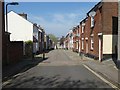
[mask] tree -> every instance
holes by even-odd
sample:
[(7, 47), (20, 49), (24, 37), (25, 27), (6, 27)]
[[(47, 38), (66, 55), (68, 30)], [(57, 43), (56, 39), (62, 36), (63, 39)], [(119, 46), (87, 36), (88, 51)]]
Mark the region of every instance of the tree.
[(53, 34), (48, 34), (48, 35), (52, 41), (56, 44), (57, 44), (58, 38)]
[(28, 57), (32, 57), (33, 51), (33, 42), (30, 40), (29, 40), (25, 42), (25, 56)]

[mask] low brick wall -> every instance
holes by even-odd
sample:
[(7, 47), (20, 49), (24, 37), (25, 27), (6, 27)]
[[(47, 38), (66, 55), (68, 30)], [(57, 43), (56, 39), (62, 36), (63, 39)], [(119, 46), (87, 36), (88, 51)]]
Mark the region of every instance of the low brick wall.
[(10, 42), (9, 55), (9, 62), (10, 64), (13, 63), (20, 61), (23, 57), (23, 41), (13, 41), (11, 42)]
[[(6, 43), (5, 45), (4, 43), (4, 48), (3, 46), (4, 50), (2, 63), (3, 66), (7, 64), (12, 64), (20, 61), (23, 57), (23, 42), (21, 41), (16, 41), (12, 42), (7, 42), (9, 43), (7, 48)], [(8, 55), (9, 59), (7, 61), (7, 50), (8, 48), (9, 52)]]

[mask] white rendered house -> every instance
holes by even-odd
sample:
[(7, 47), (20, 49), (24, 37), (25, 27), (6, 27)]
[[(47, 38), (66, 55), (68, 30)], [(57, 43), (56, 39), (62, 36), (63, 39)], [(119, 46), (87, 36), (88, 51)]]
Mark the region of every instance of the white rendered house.
[[(30, 40), (33, 41), (33, 36), (36, 35), (37, 29), (34, 25), (34, 24), (24, 18), (18, 14), (13, 11), (11, 11), (7, 14), (8, 18), (8, 32), (12, 33), (11, 34), (10, 37), (10, 41), (25, 41), (23, 42), (28, 41)], [(33, 44), (33, 50), (34, 52), (38, 50), (37, 46), (38, 47), (39, 47), (38, 44)], [(36, 39), (38, 39), (38, 36), (35, 36)], [(6, 21), (5, 24), (6, 26)], [(22, 48), (24, 49), (26, 48)], [(24, 51), (26, 50), (22, 50)], [(24, 53), (25, 55), (25, 52)]]

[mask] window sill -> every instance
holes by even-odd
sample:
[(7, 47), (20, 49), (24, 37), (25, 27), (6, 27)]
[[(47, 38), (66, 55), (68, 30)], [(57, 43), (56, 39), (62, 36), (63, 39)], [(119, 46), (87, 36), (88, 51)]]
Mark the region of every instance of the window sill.
[(90, 51), (93, 51), (93, 49), (90, 49)]
[(95, 27), (93, 26), (89, 28), (93, 29)]

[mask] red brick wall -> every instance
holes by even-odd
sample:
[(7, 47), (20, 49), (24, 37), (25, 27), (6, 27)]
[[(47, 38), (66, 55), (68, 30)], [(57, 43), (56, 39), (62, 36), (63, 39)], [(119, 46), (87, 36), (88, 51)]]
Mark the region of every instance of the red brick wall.
[(80, 45), (79, 43), (80, 52), (82, 52), (81, 49), (82, 51), (81, 44), (81, 32), (82, 28), (81, 27), (81, 23), (79, 26), (79, 31), (80, 35), (79, 39)]
[(2, 37), (3, 41), (3, 47), (2, 45), (3, 51), (2, 49), (3, 53), (2, 57), (3, 55), (2, 59), (2, 63), (3, 65), (7, 64), (7, 48), (10, 48), (7, 46), (7, 42), (9, 46), (10, 44), (10, 38), (9, 34), (4, 32), (3, 35), (3, 39)]
[[(3, 61), (2, 62), (3, 66), (7, 64), (11, 64), (15, 63), (19, 61), (23, 58), (23, 42), (21, 41), (17, 41), (11, 42), (9, 41), (9, 36), (7, 35), (5, 35), (4, 42), (4, 47), (3, 45), (4, 49), (3, 53), (4, 51), (3, 56)], [(7, 51), (8, 53), (8, 58), (9, 58), (7, 61)], [(8, 42), (7, 42), (6, 41), (8, 40)], [(8, 43), (8, 47), (7, 44), (7, 43)]]
[(112, 34), (112, 16), (118, 17), (118, 3), (116, 2), (103, 2), (102, 12), (103, 16), (102, 14), (103, 23), (102, 21), (103, 25), (103, 34)]
[[(88, 42), (88, 54), (93, 56), (98, 57), (99, 55), (99, 38), (98, 33), (102, 33), (103, 35), (106, 34), (112, 34), (113, 31), (111, 30), (113, 29), (112, 22), (112, 17), (115, 16), (113, 17), (118, 17), (118, 3), (116, 2), (104, 2), (97, 4), (101, 6), (95, 6), (97, 7), (97, 11), (96, 8), (92, 8), (95, 9), (96, 15), (94, 16), (94, 20), (95, 24), (93, 28), (91, 28), (91, 17), (89, 16), (81, 22), (84, 22), (85, 20), (85, 24), (84, 33), (82, 33), (82, 23), (80, 23), (80, 26), (79, 30), (80, 36), (79, 41), (80, 39), (80, 46), (79, 44), (80, 50), (81, 52), (86, 54), (86, 45)], [(93, 34), (93, 38), (94, 44), (93, 49), (91, 49), (91, 34)], [(75, 42), (77, 38), (75, 37), (73, 38), (74, 44), (74, 49), (76, 48), (76, 44)], [(82, 38), (84, 38), (84, 49), (82, 49)], [(76, 34), (76, 30), (74, 30), (73, 33)], [(88, 38), (88, 40), (85, 39)], [(102, 50), (101, 51), (102, 53)]]
[(74, 34), (73, 39), (73, 51), (76, 51), (76, 35), (75, 37), (76, 33), (76, 30), (77, 29), (73, 30), (73, 36)]
[[(76, 45), (76, 49), (77, 48), (76, 51), (79, 52), (79, 36), (76, 36), (76, 40), (77, 40)], [(78, 35), (79, 33), (79, 26), (77, 26), (76, 31)], [(78, 49), (77, 47), (78, 46)]]
[(5, 25), (4, 18), (4, 2), (0, 2), (0, 6), (2, 10), (0, 10), (1, 13), (0, 14), (2, 14), (0, 21), (1, 19), (2, 21), (1, 25), (2, 23), (2, 28), (1, 26), (2, 30), (2, 34), (1, 32), (2, 36), (1, 40), (2, 38), (2, 44), (1, 42), (2, 46), (2, 51), (1, 49), (2, 53), (2, 64), (4, 64), (6, 60), (6, 54), (5, 56), (6, 52), (5, 54), (6, 48), (5, 44), (6, 45), (5, 41), (6, 43), (5, 36), (5, 27), (4, 23)]
[[(99, 53), (99, 40), (98, 33), (101, 32), (102, 32), (102, 22), (100, 9), (99, 8), (96, 12), (96, 14), (94, 18), (95, 24), (95, 25), (93, 29), (89, 28), (90, 30), (89, 35), (89, 53), (93, 55), (94, 56), (98, 57)], [(91, 36), (90, 35), (93, 34), (94, 35), (93, 38), (94, 43), (93, 50), (91, 50)], [(88, 19), (90, 24), (90, 17)]]
[[(112, 16), (116, 16), (117, 18), (118, 14), (118, 6), (117, 2), (103, 2), (102, 7), (98, 9), (97, 9), (95, 17), (94, 16), (95, 25), (93, 29), (90, 28), (90, 22), (91, 24), (90, 19), (90, 17), (88, 17), (88, 19), (86, 23), (85, 30), (85, 34), (87, 34), (83, 36), (88, 37), (89, 53), (91, 55), (98, 57), (99, 55), (99, 40), (98, 33), (102, 32), (104, 34), (112, 34)], [(94, 34), (93, 39), (94, 43), (94, 47), (92, 51), (91, 48), (91, 42), (90, 35), (93, 34)], [(84, 40), (84, 49), (86, 49), (86, 43)], [(83, 51), (84, 53), (86, 52), (84, 51)]]
[[(84, 34), (85, 32), (84, 39), (84, 53), (89, 53), (90, 49), (90, 31), (91, 33), (90, 26), (90, 18), (87, 18), (86, 22), (85, 23), (85, 27)], [(86, 52), (86, 48), (87, 50), (86, 45), (87, 43), (88, 45), (88, 52)], [(89, 39), (86, 39), (87, 38)]]
[[(79, 32), (79, 27), (76, 27), (74, 31), (73, 30), (74, 35), (73, 40), (73, 51), (78, 52), (78, 51), (80, 49), (76, 49), (79, 41), (79, 37), (77, 36), (76, 36)], [(77, 47), (79, 48), (79, 46)], [(78, 33), (77, 34), (77, 32), (78, 32)]]
[[(84, 32), (82, 34), (82, 23), (80, 26), (80, 34), (81, 32), (80, 37), (80, 49), (82, 53), (86, 53), (86, 42), (85, 38), (89, 36), (86, 35), (90, 32), (87, 32), (90, 30), (88, 26), (88, 24), (89, 26), (88, 21), (83, 22), (85, 23), (84, 30), (83, 29)], [(82, 47), (82, 42), (83, 40), (84, 45), (83, 46), (83, 50)], [(81, 39), (83, 38), (84, 40)]]
[(20, 61), (23, 57), (23, 42), (21, 41), (13, 41), (15, 42), (10, 42), (9, 55), (9, 61), (10, 63), (14, 63)]
[(84, 29), (84, 33), (82, 33), (82, 25), (81, 27), (81, 40), (80, 38), (81, 42), (81, 52), (84, 53), (85, 53), (85, 38), (84, 41), (84, 46), (82, 50), (82, 38), (86, 37), (85, 36), (85, 27)]
[(66, 49), (68, 49), (68, 36), (66, 39)]

